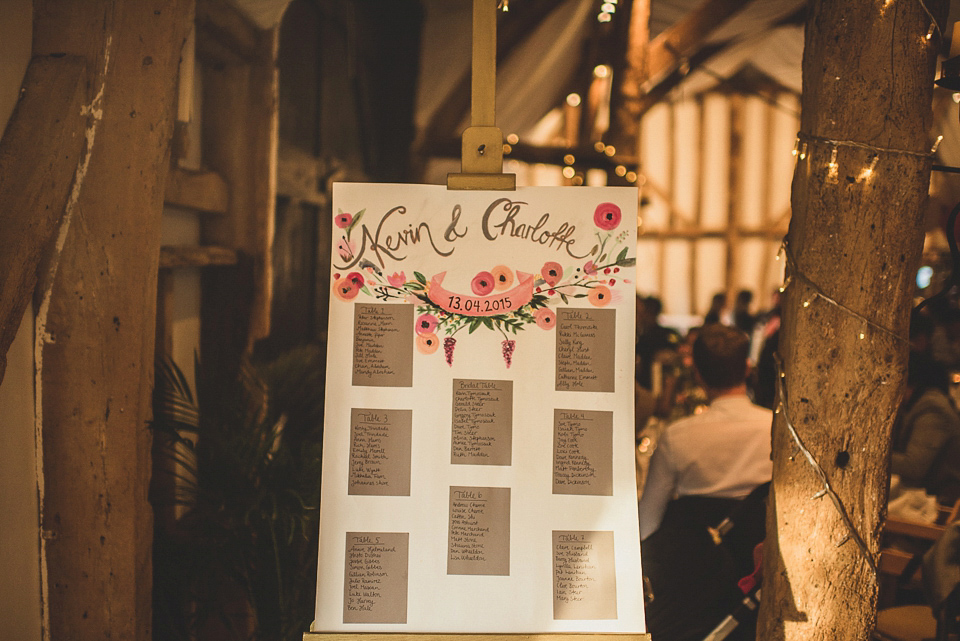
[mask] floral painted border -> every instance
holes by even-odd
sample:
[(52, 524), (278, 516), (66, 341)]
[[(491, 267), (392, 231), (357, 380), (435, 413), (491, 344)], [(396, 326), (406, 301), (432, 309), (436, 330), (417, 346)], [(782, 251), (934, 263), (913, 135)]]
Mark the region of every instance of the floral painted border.
[[(500, 332), (503, 359), (509, 369), (517, 343), (511, 336), (531, 325), (551, 331), (556, 323), (556, 314), (549, 306), (568, 305), (572, 299), (586, 299), (593, 306), (604, 307), (617, 298), (616, 288), (619, 283), (630, 284), (629, 280), (618, 276), (622, 268), (634, 265), (637, 258), (629, 256), (629, 246), (623, 246), (630, 234), (629, 230), (614, 233), (623, 218), (620, 208), (612, 203), (602, 203), (596, 207), (593, 218), (597, 240), (585, 264), (565, 267), (556, 261), (548, 261), (541, 266), (532, 283), (531, 297), (515, 309), (494, 314), (480, 315), (455, 311), (431, 298), (431, 288), (439, 280), (436, 276), (429, 281), (422, 273), (414, 271), (411, 279), (402, 271), (387, 275), (369, 260), (361, 260), (357, 270), (345, 274), (333, 273), (333, 293), (338, 300), (351, 303), (360, 293), (384, 302), (402, 300), (417, 305), (418, 316), (415, 323), (417, 350), (424, 354), (437, 353), (441, 343), (439, 334), (444, 334), (443, 345), (446, 362), (452, 366), (457, 333), (466, 328), (469, 335), (482, 328)], [(504, 265), (498, 265), (487, 271), (481, 271), (470, 282), (474, 297), (497, 297), (528, 275)], [(356, 249), (350, 240), (350, 233), (366, 211), (361, 210), (353, 215), (339, 211), (333, 222), (343, 231), (337, 246), (340, 257), (350, 261)]]

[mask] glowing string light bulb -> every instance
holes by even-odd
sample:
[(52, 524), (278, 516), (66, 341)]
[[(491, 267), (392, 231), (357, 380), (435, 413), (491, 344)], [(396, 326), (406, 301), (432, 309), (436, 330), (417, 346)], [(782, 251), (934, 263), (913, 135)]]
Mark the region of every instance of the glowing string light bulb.
[(870, 164), (862, 170), (858, 180), (865, 181), (870, 179), (874, 173), (878, 160), (879, 155), (874, 155), (871, 160)]
[(938, 135), (938, 136), (931, 148), (931, 153), (936, 153), (940, 145), (943, 140), (943, 135)]
[(802, 145), (801, 151), (799, 156), (800, 160), (804, 160), (806, 158), (807, 154), (807, 149), (808, 145), (805, 141)]
[(791, 284), (792, 278), (791, 276), (788, 276), (785, 280), (781, 287), (779, 288), (779, 292), (782, 293), (786, 290), (787, 287)]
[(795, 140), (795, 144), (791, 154), (795, 157), (799, 154), (799, 148), (800, 140), (798, 136)]
[(828, 171), (826, 179), (826, 182), (832, 184), (838, 184), (839, 180), (838, 175), (838, 168), (837, 157), (838, 151), (837, 147), (833, 147), (832, 149), (830, 161), (828, 164)]
[(931, 22), (927, 33), (925, 38), (928, 42), (932, 39), (936, 26), (934, 22)]

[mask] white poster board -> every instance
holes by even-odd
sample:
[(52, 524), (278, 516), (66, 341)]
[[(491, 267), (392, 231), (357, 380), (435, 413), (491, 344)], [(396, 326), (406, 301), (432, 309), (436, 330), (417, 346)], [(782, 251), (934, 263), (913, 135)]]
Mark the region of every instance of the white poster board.
[(521, 188), (514, 192), (451, 191), (441, 186), (338, 183), (333, 190), (334, 223), (316, 620), (312, 629), (319, 632), (497, 633), (596, 632), (641, 633), (644, 627), (635, 480), (633, 392), (637, 189), (633, 188)]

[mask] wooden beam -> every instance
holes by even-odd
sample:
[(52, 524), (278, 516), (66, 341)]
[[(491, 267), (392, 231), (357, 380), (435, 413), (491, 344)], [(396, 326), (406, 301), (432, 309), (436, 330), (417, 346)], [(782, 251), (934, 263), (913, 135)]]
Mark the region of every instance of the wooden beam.
[(191, 267), (229, 266), (238, 264), (238, 256), (236, 251), (227, 248), (214, 246), (198, 246), (192, 245), (172, 246), (166, 245), (160, 247), (160, 255), (159, 268), (164, 269)]
[(169, 173), (165, 187), (165, 204), (180, 206), (203, 212), (222, 214), (227, 214), (229, 203), (229, 189), (227, 184), (221, 176), (215, 172), (209, 171), (195, 171), (172, 167)]
[[(649, 240), (690, 239), (728, 239), (728, 229), (710, 229), (694, 228), (688, 229), (645, 231), (640, 233), (639, 238)], [(741, 238), (755, 238), (780, 241), (786, 232), (786, 228), (779, 228), (765, 227), (763, 228), (738, 228), (735, 233)]]
[(58, 254), (58, 269), (43, 281), (37, 306), (36, 393), (42, 486), (40, 490), (44, 600), (46, 638), (91, 641), (109, 638), (145, 641), (151, 638), (152, 548), (153, 514), (147, 498), (150, 474), (151, 435), (148, 428), (153, 370), (161, 218), (176, 108), (176, 83), (180, 52), (193, 16), (193, 0), (152, 3), (121, 0), (63, 0), (34, 3), (34, 54), (66, 53), (86, 59), (92, 78), (85, 86), (88, 113), (96, 127), (86, 138), (89, 161), (82, 183), (77, 185), (76, 210)]
[(232, 4), (224, 0), (198, 0), (196, 4), (196, 26), (198, 31), (197, 46), (197, 54), (205, 63), (220, 64), (248, 64), (263, 60), (262, 32)]
[(86, 169), (84, 152), (86, 144), (84, 133), (89, 124), (89, 116), (82, 113), (88, 75), (84, 59), (74, 56), (39, 56), (32, 59), (27, 69), (19, 102), (0, 141), (0, 302), (0, 382), (4, 377), (6, 354), (15, 336), (38, 280), (38, 270), (52, 248), (65, 213), (75, 205), (74, 185), (81, 186)]
[(744, 0), (705, 0), (702, 4), (688, 13), (678, 22), (660, 34), (650, 43), (646, 59), (648, 82), (655, 82), (672, 70), (679, 68), (685, 60), (703, 48), (703, 41), (729, 18), (747, 4)]
[(641, 96), (641, 87), (648, 79), (647, 62), (647, 51), (649, 44), (649, 32), (650, 0), (627, 0), (624, 4), (625, 16), (630, 19), (626, 32), (625, 53), (620, 70), (615, 67), (614, 74), (615, 85), (611, 101), (611, 140), (616, 147), (625, 149), (638, 147), (640, 126), (635, 107)]

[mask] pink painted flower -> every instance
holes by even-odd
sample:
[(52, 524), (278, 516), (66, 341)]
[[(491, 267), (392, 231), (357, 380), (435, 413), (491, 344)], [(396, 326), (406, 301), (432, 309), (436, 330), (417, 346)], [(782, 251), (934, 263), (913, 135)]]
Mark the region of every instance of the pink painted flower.
[(395, 287), (400, 287), (406, 282), (406, 278), (405, 274), (402, 270), (401, 272), (397, 272), (387, 277), (389, 284)]
[(432, 334), (437, 326), (438, 320), (433, 314), (423, 314), (417, 318), (415, 328), (416, 333), (420, 335), (427, 334)]
[(341, 259), (345, 261), (351, 260), (354, 256), (356, 247), (355, 244), (343, 238), (341, 238), (338, 243), (338, 252)]
[(597, 227), (603, 230), (609, 231), (614, 229), (620, 224), (622, 215), (619, 207), (612, 203), (602, 203), (596, 207), (594, 215), (594, 222)]
[(435, 333), (429, 332), (418, 335), (415, 341), (418, 351), (424, 354), (431, 354), (437, 351), (439, 347), (439, 340)]
[(474, 294), (478, 296), (484, 296), (493, 291), (495, 284), (494, 276), (490, 272), (482, 271), (475, 276), (471, 283), (471, 288)]
[(510, 268), (503, 265), (499, 265), (491, 269), (491, 273), (494, 278), (494, 283), (495, 290), (500, 291), (507, 289), (514, 283), (514, 276), (513, 272)]
[(360, 290), (359, 286), (348, 278), (343, 278), (335, 282), (333, 288), (334, 295), (340, 300), (346, 302), (355, 298)]
[(593, 261), (592, 260), (587, 262), (584, 266), (584, 272), (588, 275), (592, 275), (597, 273), (597, 270)]
[(558, 283), (563, 276), (563, 267), (558, 263), (550, 261), (544, 264), (541, 270), (541, 275), (545, 282), (552, 287)]
[(352, 214), (340, 211), (338, 215), (335, 217), (334, 221), (337, 227), (343, 229), (349, 227), (353, 220)]
[(552, 329), (556, 323), (556, 315), (552, 310), (545, 308), (540, 308), (535, 312), (534, 317), (537, 326), (545, 330)]
[(599, 285), (593, 288), (592, 288), (588, 296), (588, 299), (591, 304), (598, 307), (603, 307), (607, 305), (611, 302), (611, 292), (605, 285)]

